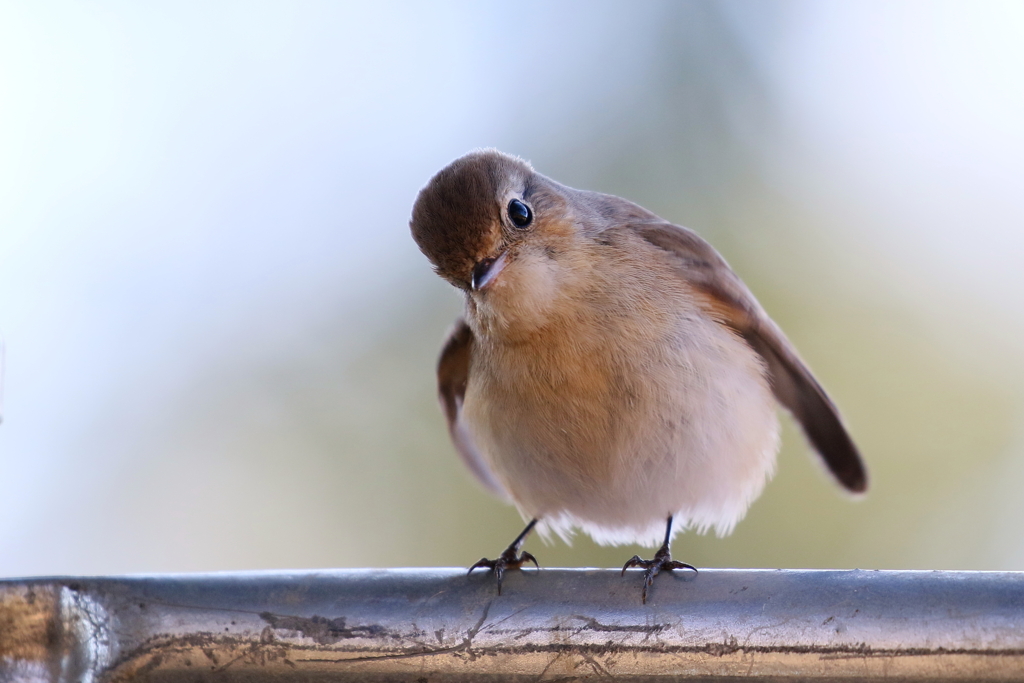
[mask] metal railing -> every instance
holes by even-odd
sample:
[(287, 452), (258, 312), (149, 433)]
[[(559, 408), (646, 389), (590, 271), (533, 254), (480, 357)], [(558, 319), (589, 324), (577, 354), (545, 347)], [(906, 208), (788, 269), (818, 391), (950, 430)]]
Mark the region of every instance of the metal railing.
[(710, 679), (739, 676), (802, 680), (855, 679), (1024, 679), (1024, 573), (883, 571), (705, 570), (658, 576), (645, 606), (640, 603), (640, 576), (632, 571), (549, 569), (509, 573), (499, 597), (492, 577), (456, 569), (362, 569), (312, 572), (140, 576), (117, 578), (50, 578), (0, 581), (0, 681), (116, 681), (465, 680), (652, 679), (662, 677)]

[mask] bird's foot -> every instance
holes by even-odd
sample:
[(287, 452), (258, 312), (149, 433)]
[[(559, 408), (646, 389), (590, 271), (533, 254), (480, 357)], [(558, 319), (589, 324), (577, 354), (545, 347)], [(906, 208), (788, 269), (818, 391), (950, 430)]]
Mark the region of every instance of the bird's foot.
[(479, 568), (488, 568), (497, 580), (498, 592), (500, 596), (503, 578), (506, 571), (510, 569), (518, 569), (528, 562), (532, 562), (539, 570), (539, 564), (533, 555), (525, 551), (518, 553), (519, 545), (513, 542), (496, 560), (483, 558), (469, 568), (467, 575)]
[(644, 567), (644, 581), (641, 595), (643, 604), (646, 604), (647, 593), (648, 589), (653, 583), (654, 578), (662, 571), (671, 571), (675, 569), (688, 569), (697, 572), (696, 568), (689, 564), (672, 560), (668, 545), (664, 544), (657, 552), (652, 560), (645, 560), (636, 555), (626, 562), (622, 570), (623, 576), (627, 569), (634, 567)]

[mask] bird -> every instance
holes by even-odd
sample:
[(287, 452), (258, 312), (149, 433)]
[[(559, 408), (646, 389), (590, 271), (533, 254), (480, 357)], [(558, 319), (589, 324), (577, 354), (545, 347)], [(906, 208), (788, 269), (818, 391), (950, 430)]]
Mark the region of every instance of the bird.
[(790, 412), (836, 481), (852, 495), (866, 492), (868, 481), (865, 465), (837, 409), (790, 342), (719, 253), (697, 234), (620, 197), (567, 187), (535, 171), (528, 161), (493, 149), (477, 149), (451, 162), (427, 181), (414, 202), (410, 223), (411, 235), (438, 275), (464, 294), (464, 311), (444, 342), (437, 366), (438, 396), (456, 452), (486, 489), (515, 505), (528, 526), (495, 560), (483, 558), (468, 570), (487, 569), (496, 577), (499, 595), (505, 571), (538, 561), (521, 547), (532, 530), (567, 538), (578, 528), (600, 544), (661, 546), (650, 561), (635, 555), (621, 569), (643, 568), (642, 603), (659, 572), (695, 568), (671, 558), (670, 543), (680, 529), (728, 535), (773, 475), (780, 442), (777, 403)]

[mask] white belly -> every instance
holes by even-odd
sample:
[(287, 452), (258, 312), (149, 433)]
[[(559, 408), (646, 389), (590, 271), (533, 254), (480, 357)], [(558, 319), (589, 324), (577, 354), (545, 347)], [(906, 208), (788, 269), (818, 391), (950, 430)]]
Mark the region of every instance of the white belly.
[(775, 403), (758, 356), (731, 331), (692, 309), (645, 339), (626, 338), (614, 329), (594, 330), (600, 342), (585, 349), (571, 343), (559, 348), (494, 344), (481, 346), (490, 372), (477, 371), (486, 364), (474, 362), (462, 416), (482, 455), (525, 517), (541, 519), (540, 530), (566, 535), (572, 527), (581, 528), (601, 544), (660, 544), (667, 516), (675, 516), (675, 530), (713, 528), (721, 535), (729, 534), (772, 475), (780, 436)]

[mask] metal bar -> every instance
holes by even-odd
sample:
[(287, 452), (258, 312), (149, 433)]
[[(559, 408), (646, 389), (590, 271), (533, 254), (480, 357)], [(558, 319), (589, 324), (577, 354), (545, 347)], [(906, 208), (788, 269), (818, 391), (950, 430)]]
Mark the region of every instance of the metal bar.
[(0, 580), (0, 681), (278, 681), (301, 680), (540, 680), (585, 677), (711, 679), (740, 676), (801, 680), (860, 679), (1024, 679), (1024, 573), (746, 570), (706, 570), (659, 575), (644, 606), (640, 601), (640, 576), (636, 571), (547, 569), (509, 573), (500, 596), (491, 576), (457, 569), (364, 569), (317, 572), (262, 573)]

